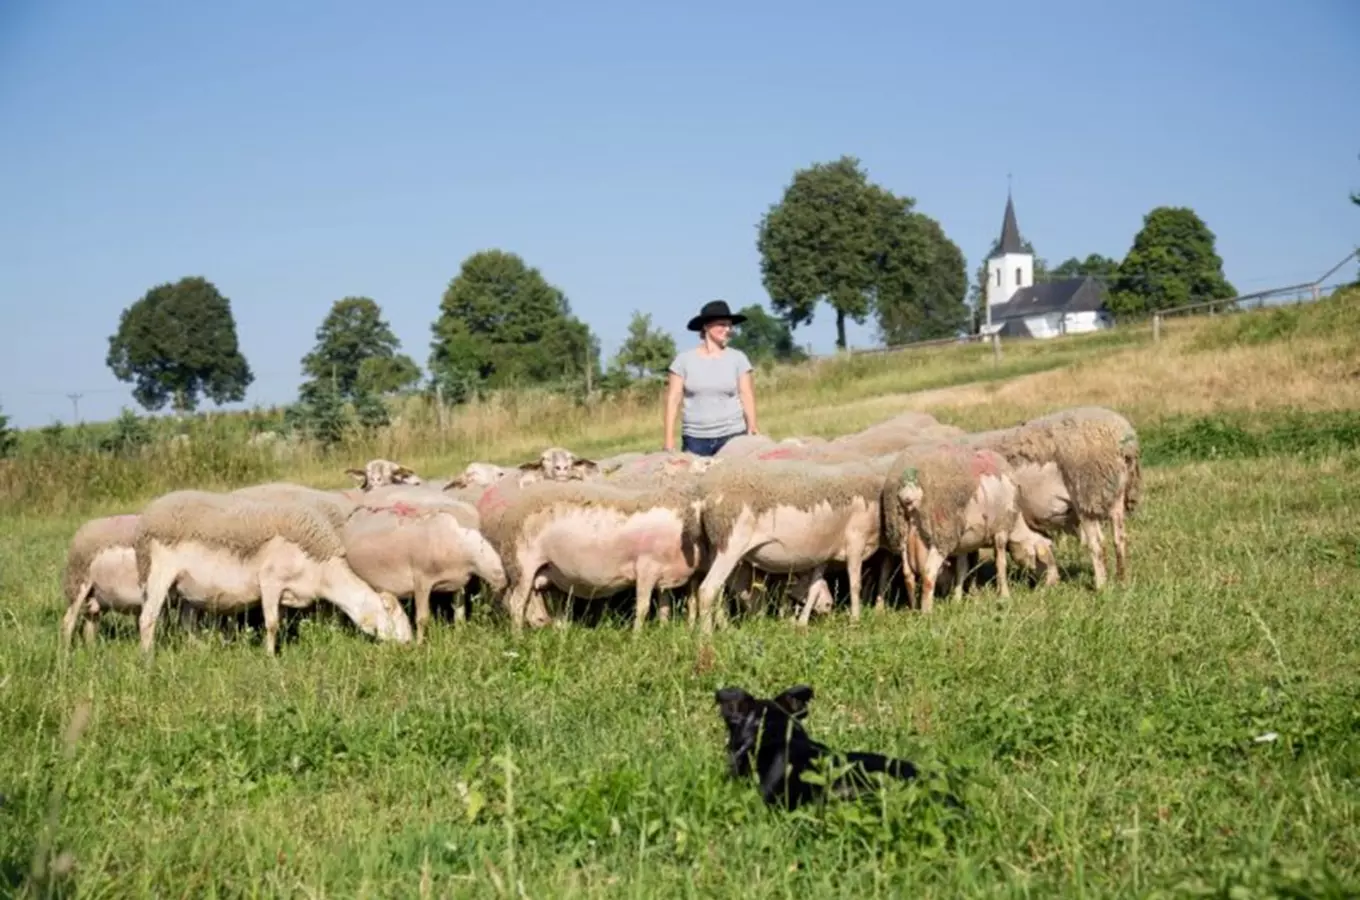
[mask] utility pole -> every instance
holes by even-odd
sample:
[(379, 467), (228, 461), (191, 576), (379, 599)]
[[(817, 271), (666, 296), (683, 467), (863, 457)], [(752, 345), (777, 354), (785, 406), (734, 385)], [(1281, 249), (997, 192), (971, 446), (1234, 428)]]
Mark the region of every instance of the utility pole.
[(79, 400), (83, 397), (83, 393), (77, 392), (73, 392), (65, 395), (71, 400), (73, 406), (74, 424), (80, 424), (79, 409)]

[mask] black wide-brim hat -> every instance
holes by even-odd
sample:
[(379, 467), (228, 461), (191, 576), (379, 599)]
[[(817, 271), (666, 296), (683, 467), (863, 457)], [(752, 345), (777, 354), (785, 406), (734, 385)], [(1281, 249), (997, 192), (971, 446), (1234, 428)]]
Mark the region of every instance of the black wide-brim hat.
[(686, 329), (696, 332), (700, 331), (707, 322), (718, 319), (728, 319), (735, 325), (745, 322), (747, 317), (731, 312), (726, 301), (722, 300), (715, 300), (704, 304), (699, 314), (689, 320)]

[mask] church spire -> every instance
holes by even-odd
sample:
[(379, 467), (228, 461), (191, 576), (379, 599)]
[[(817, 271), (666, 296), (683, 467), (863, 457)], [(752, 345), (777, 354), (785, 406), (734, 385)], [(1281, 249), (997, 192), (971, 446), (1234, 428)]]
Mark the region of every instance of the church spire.
[(1008, 195), (1005, 210), (999, 246), (997, 251), (997, 255), (1012, 254), (1021, 254), (1025, 252), (1021, 242), (1011, 193), (1008, 186)]

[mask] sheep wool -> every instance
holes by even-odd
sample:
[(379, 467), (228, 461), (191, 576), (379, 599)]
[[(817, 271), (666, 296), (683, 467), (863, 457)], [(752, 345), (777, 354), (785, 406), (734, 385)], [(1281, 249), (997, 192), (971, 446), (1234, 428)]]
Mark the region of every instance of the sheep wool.
[(703, 498), (703, 528), (714, 547), (724, 547), (743, 509), (748, 508), (757, 516), (781, 506), (808, 511), (824, 504), (834, 509), (850, 506), (857, 498), (876, 505), (880, 500), (883, 483), (891, 458), (836, 463), (804, 460), (738, 458), (713, 467), (700, 478)]
[(334, 527), (341, 528), (358, 507), (356, 503), (341, 494), (287, 482), (272, 482), (233, 490), (232, 495), (268, 502), (295, 503), (305, 503), (325, 515)]
[(983, 475), (1008, 475), (1010, 468), (1001, 454), (989, 450), (944, 443), (909, 446), (894, 459), (890, 476), (884, 484), (885, 535), (890, 548), (897, 549), (905, 532), (906, 514), (896, 493), (909, 483), (919, 486), (922, 493), (919, 522), (924, 539), (948, 556), (960, 542), (966, 526), (964, 512), (976, 493)]
[(92, 519), (81, 526), (72, 537), (63, 574), (62, 588), (68, 603), (73, 602), (89, 572), (89, 567), (101, 551), (111, 548), (124, 547), (133, 547), (139, 518), (136, 514), (126, 514)]
[(150, 545), (153, 540), (168, 544), (195, 542), (211, 547), (225, 549), (243, 559), (251, 556), (272, 539), (279, 536), (293, 543), (310, 558), (319, 562), (345, 556), (345, 549), (336, 530), (324, 514), (308, 505), (264, 500), (245, 496), (194, 490), (182, 490), (165, 494), (148, 505), (141, 514), (134, 541), (139, 578), (144, 584), (151, 568)]

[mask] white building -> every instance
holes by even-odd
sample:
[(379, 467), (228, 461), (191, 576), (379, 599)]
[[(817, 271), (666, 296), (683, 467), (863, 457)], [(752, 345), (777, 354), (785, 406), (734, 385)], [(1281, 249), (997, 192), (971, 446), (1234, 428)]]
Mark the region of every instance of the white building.
[(1012, 199), (1008, 191), (999, 246), (994, 255), (987, 261), (986, 314), (980, 330), (982, 334), (1000, 333), (1003, 337), (1023, 337), (1046, 338), (1106, 329), (1113, 325), (1113, 318), (1106, 307), (1106, 292), (1103, 284), (1089, 276), (1034, 283), (1033, 255), (1024, 250), (1017, 223)]

